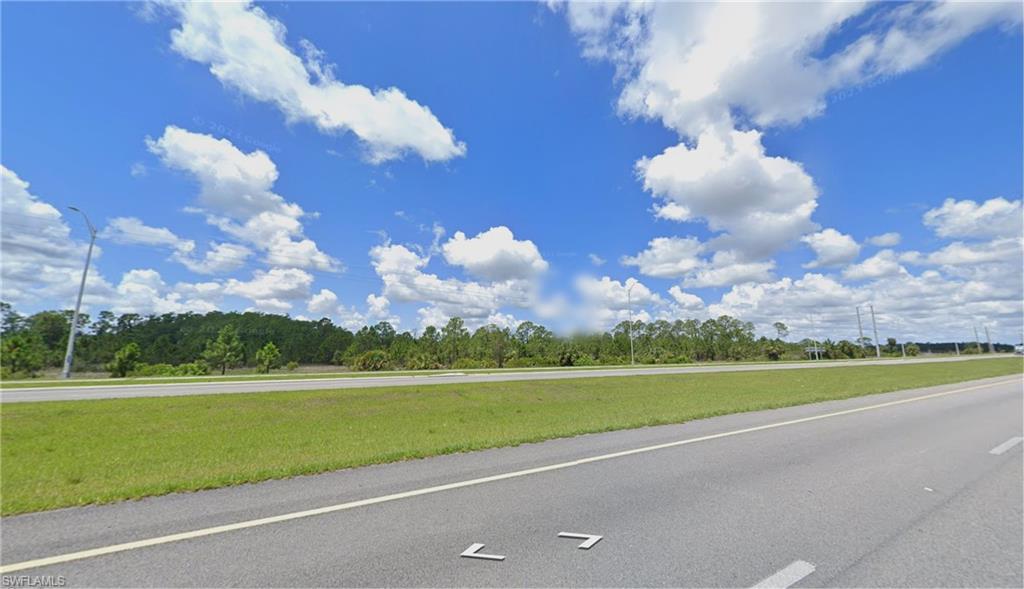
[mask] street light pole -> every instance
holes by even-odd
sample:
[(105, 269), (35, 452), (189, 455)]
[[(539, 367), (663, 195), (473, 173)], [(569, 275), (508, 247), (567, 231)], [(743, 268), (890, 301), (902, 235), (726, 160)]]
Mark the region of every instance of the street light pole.
[(633, 281), (627, 289), (627, 305), (629, 321), (629, 339), (630, 347), (631, 365), (635, 364), (633, 336), (633, 323), (631, 309), (631, 289), (638, 283)]
[(81, 214), (85, 220), (87, 226), (90, 233), (90, 240), (85, 264), (75, 307), (72, 319), (62, 373), (62, 378), (66, 379), (70, 378), (78, 319), (92, 253), (97, 233), (96, 230), (85, 213), (76, 207), (68, 207), (68, 208)]
[(858, 326), (859, 335), (860, 339), (858, 340), (858, 344), (862, 349), (864, 346), (864, 337), (862, 324), (861, 317), (859, 309), (859, 306), (856, 306), (856, 311)]
[(877, 325), (874, 311), (872, 303), (869, 307), (871, 314), (873, 330), (874, 334), (876, 354), (876, 358), (880, 358), (880, 346), (878, 336)]

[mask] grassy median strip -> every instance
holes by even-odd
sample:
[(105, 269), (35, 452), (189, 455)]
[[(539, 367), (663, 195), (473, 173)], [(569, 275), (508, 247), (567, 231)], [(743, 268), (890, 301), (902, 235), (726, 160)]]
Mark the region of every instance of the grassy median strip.
[(971, 362), (659, 376), (649, 376), (363, 389), (8, 404), (1, 406), (2, 444), (0, 450), (0, 512), (5, 515), (224, 486), (428, 456), (518, 444), (580, 434), (680, 422), (719, 415), (781, 407), (1023, 372), (1021, 359), (1007, 358)]

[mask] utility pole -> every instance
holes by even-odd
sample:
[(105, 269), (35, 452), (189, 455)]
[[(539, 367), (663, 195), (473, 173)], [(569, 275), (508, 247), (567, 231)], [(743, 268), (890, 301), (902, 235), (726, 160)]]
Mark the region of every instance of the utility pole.
[(629, 337), (630, 349), (631, 365), (635, 365), (633, 334), (633, 323), (631, 309), (631, 289), (638, 283), (633, 281), (627, 289), (627, 305), (629, 321)]
[(985, 330), (988, 347), (989, 353), (995, 353), (995, 352), (990, 335), (989, 330), (987, 326), (985, 326)]
[(88, 247), (86, 259), (76, 303), (73, 314), (62, 372), (62, 378), (66, 379), (70, 378), (78, 319), (90, 262), (94, 244), (97, 234), (96, 230), (89, 220), (86, 214), (76, 207), (68, 207), (69, 209), (80, 213), (84, 218), (90, 234), (90, 242)]
[(876, 353), (876, 358), (880, 358), (880, 348), (876, 320), (874, 311), (872, 303), (869, 306), (871, 314), (874, 334), (874, 341)]
[(905, 343), (901, 342), (901, 348), (902, 356), (905, 360), (906, 357), (906, 354)]
[(960, 356), (960, 350), (957, 342), (954, 342), (956, 356)]
[(982, 349), (980, 345), (980, 341), (977, 328), (975, 324), (973, 327), (974, 331), (976, 348), (978, 353), (982, 353)]
[(858, 324), (859, 338), (860, 338), (858, 342), (859, 346), (863, 348), (864, 346), (864, 337), (861, 317), (859, 309), (859, 306), (856, 307), (856, 312)]

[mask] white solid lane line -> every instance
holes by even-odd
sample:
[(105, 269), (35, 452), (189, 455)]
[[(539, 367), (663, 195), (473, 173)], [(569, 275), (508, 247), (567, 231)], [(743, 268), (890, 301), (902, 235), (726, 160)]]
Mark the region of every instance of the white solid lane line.
[(391, 494), (312, 509), (195, 530), (36, 559), (0, 566), (1, 574), (78, 560), (147, 547), (321, 515), (403, 499), (564, 469), (587, 464), (707, 441), (863, 412), (1004, 385), (1020, 379), (1015, 378), (861, 407), (687, 439), (585, 458), (573, 461), (554, 464)]
[(806, 562), (798, 560), (753, 586), (754, 589), (766, 589), (770, 588), (779, 589), (785, 589), (791, 586), (815, 571), (815, 565)]
[(1012, 448), (1018, 444), (1021, 443), (1024, 438), (1020, 437), (1013, 437), (999, 445), (989, 451), (990, 454), (996, 455), (1000, 455), (1004, 453)]

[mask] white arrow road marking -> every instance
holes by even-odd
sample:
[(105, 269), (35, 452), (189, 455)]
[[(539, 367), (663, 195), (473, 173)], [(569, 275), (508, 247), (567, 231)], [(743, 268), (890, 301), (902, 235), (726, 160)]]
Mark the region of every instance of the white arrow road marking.
[(481, 543), (474, 543), (468, 547), (465, 551), (460, 554), (461, 557), (490, 560), (503, 561), (506, 557), (503, 555), (495, 555), (479, 553), (478, 551), (486, 546)]
[(597, 535), (574, 533), (560, 532), (557, 537), (580, 539), (586, 540), (577, 547), (580, 549), (588, 550), (604, 537)]
[(766, 588), (773, 588), (784, 589), (791, 586), (815, 571), (815, 565), (806, 562), (798, 560), (753, 586), (753, 589)]
[(1021, 443), (1024, 438), (1020, 437), (1013, 437), (989, 451), (990, 454), (996, 455), (1000, 455), (1004, 453), (1012, 448), (1018, 444)]

